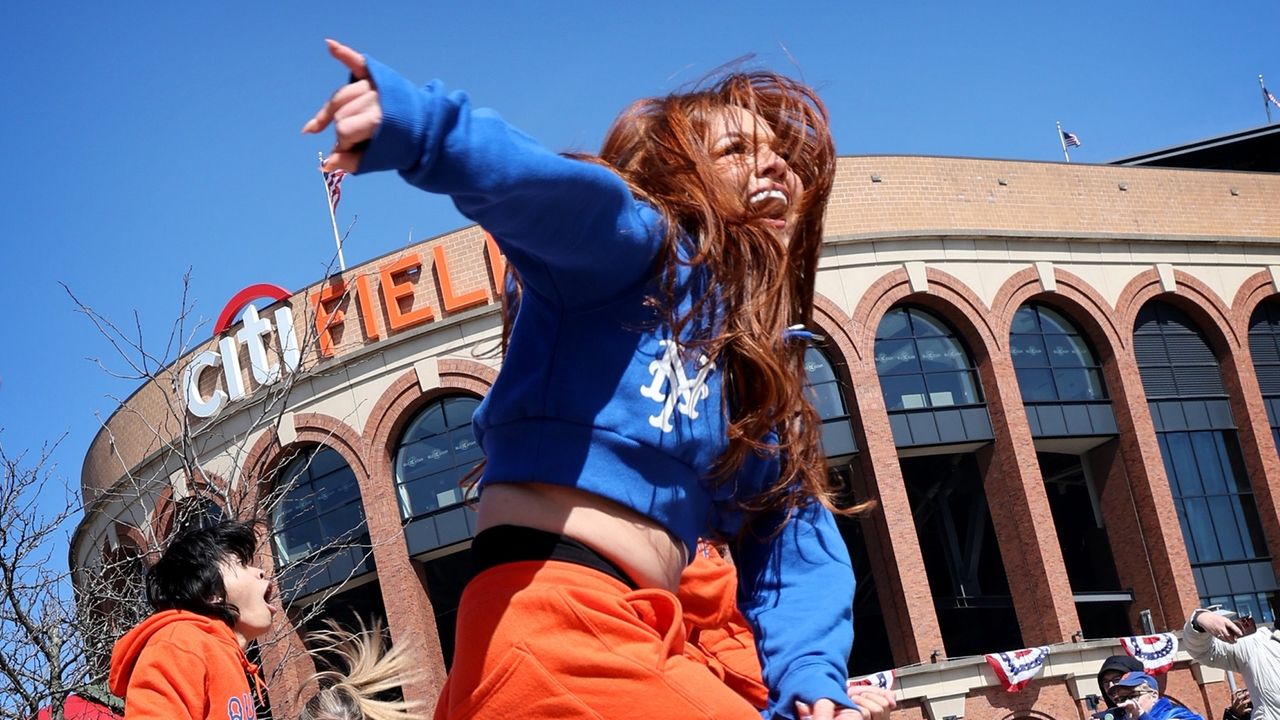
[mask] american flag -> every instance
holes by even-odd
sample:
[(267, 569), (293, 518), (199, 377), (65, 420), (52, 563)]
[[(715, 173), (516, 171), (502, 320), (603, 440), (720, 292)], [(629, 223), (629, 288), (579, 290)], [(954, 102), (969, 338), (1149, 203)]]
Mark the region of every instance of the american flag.
[(345, 170), (339, 169), (329, 173), (324, 173), (325, 179), (331, 210), (335, 212), (341, 197), (341, 191), (340, 186), (343, 179), (347, 173)]
[(1264, 87), (1263, 86), (1262, 91), (1266, 100), (1273, 104), (1280, 109), (1280, 100), (1277, 99), (1276, 96)]
[(1063, 142), (1066, 147), (1077, 147), (1081, 146), (1081, 142), (1075, 134), (1063, 130), (1061, 130)]

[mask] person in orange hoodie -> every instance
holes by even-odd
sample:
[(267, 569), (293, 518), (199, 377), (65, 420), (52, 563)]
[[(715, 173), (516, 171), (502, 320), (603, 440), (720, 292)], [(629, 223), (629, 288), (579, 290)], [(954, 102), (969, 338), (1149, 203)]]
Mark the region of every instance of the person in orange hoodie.
[(267, 631), (276, 610), (272, 605), (272, 583), (264, 571), (253, 564), (257, 541), (254, 524), (226, 521), (210, 527), (187, 530), (177, 536), (147, 576), (147, 599), (156, 612), (124, 635), (113, 648), (109, 681), (110, 691), (125, 699), (125, 720), (257, 720), (256, 700), (261, 700), (261, 683), (257, 668), (244, 653), (249, 643)]

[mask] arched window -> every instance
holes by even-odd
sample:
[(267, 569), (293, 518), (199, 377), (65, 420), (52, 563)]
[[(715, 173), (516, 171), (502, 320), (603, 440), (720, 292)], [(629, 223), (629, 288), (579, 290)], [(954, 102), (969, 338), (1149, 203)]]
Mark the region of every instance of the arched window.
[(806, 348), (804, 361), (810, 392), (815, 408), (822, 420), (821, 440), (824, 453), (829, 458), (837, 458), (851, 455), (857, 451), (853, 435), (847, 403), (830, 361), (825, 352), (815, 347)]
[(173, 530), (175, 534), (186, 530), (211, 527), (223, 521), (226, 517), (223, 507), (213, 498), (203, 495), (194, 495), (179, 500), (176, 504)]
[(1220, 603), (1242, 614), (1251, 614), (1268, 623), (1275, 619), (1278, 587), (1240, 446), (1218, 360), (1193, 320), (1179, 308), (1154, 299), (1142, 307), (1135, 321), (1133, 345), (1192, 568), (1203, 607)]
[(1251, 317), (1248, 336), (1251, 357), (1277, 447), (1280, 447), (1280, 301), (1268, 300), (1258, 305)]
[(1218, 360), (1191, 319), (1180, 309), (1162, 302), (1153, 301), (1143, 306), (1135, 322), (1134, 337), (1134, 349), (1143, 383), (1148, 399), (1161, 398), (1218, 397), (1226, 395)]
[(1023, 402), (1051, 402), (1103, 400), (1107, 397), (1099, 362), (1086, 340), (1073, 324), (1058, 312), (1042, 305), (1026, 304), (1019, 308), (1014, 317), (1010, 337), (1010, 350)]
[(354, 473), (337, 451), (324, 446), (317, 446), (300, 454), (281, 472), (279, 485), (284, 491), (272, 512), (272, 526), (277, 561), (282, 567), (304, 559), (317, 560), (354, 551), (353, 560), (365, 554), (358, 547), (367, 546), (369, 541), (360, 493)]
[(480, 401), (470, 396), (455, 396), (441, 399), (426, 406), (409, 424), (396, 449), (395, 478), (403, 518), (407, 520), (462, 502), (464, 498), (460, 483), (464, 476), (484, 456), (472, 432), (471, 418)]
[(875, 360), (887, 409), (891, 411), (969, 405), (983, 403), (980, 386), (971, 357), (951, 328), (933, 314), (915, 307), (897, 307), (886, 313), (878, 328), (875, 343)]

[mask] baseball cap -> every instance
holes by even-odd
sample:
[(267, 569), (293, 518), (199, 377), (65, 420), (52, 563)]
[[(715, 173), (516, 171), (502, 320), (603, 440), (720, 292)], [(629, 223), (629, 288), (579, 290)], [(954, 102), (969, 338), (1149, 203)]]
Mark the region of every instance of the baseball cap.
[(1147, 673), (1138, 671), (1131, 671), (1122, 676), (1115, 684), (1119, 686), (1130, 687), (1135, 687), (1145, 684), (1154, 690), (1158, 690), (1158, 683), (1156, 679)]

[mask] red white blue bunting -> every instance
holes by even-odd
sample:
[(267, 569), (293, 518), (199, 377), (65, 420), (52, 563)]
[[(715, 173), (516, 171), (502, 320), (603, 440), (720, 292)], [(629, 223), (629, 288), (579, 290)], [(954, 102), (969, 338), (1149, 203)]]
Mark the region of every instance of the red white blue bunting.
[(1008, 692), (1018, 692), (1036, 676), (1044, 665), (1050, 653), (1048, 645), (1038, 647), (984, 655), (986, 660)]
[(896, 676), (896, 670), (889, 670), (875, 673), (858, 678), (852, 678), (848, 680), (847, 685), (848, 688), (860, 686), (870, 686), (886, 690), (892, 690)]
[(1152, 675), (1165, 673), (1172, 667), (1178, 648), (1178, 638), (1170, 632), (1158, 635), (1121, 637), (1120, 642), (1128, 655), (1142, 662), (1145, 672)]

